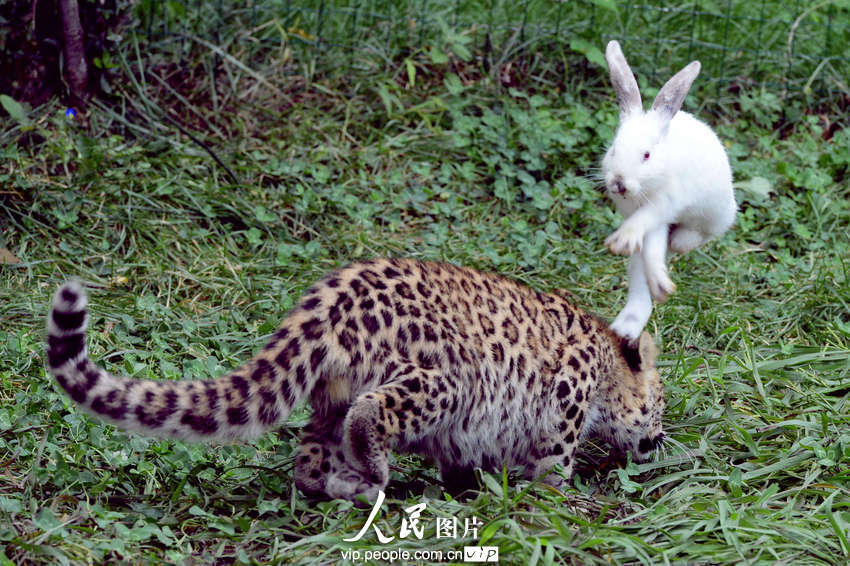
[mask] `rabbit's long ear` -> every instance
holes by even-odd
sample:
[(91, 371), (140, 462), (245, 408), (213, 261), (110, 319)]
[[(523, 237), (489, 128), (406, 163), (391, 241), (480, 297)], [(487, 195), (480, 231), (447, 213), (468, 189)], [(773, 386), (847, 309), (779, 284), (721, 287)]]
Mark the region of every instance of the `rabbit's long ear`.
[(658, 112), (667, 123), (680, 109), (687, 94), (693, 82), (699, 73), (701, 67), (699, 61), (693, 61), (681, 70), (669, 80), (659, 91), (652, 105), (652, 109)]
[(622, 118), (633, 112), (642, 111), (642, 104), (637, 82), (624, 56), (619, 43), (615, 40), (611, 40), (607, 45), (605, 55), (609, 70), (612, 83), (616, 92)]

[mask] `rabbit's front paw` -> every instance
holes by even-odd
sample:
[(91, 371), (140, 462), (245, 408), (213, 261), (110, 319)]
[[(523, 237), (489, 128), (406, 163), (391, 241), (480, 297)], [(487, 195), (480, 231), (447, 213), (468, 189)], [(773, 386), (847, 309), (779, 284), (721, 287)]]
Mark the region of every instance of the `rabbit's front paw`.
[(666, 268), (651, 270), (647, 275), (647, 281), (652, 298), (659, 303), (664, 302), (675, 289), (675, 285), (670, 278)]
[(639, 313), (633, 312), (626, 308), (616, 318), (614, 322), (610, 325), (611, 330), (621, 337), (633, 342), (637, 340), (646, 323), (648, 316), (644, 317)]
[(606, 246), (610, 249), (612, 253), (623, 255), (630, 255), (641, 250), (641, 245), (644, 237), (644, 233), (639, 227), (632, 223), (626, 222), (617, 230), (608, 237), (605, 241)]

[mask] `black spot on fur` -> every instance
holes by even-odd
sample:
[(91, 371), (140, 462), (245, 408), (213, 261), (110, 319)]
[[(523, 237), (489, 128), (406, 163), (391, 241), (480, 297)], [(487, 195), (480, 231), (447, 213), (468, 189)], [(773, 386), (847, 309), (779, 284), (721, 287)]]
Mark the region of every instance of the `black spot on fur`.
[(567, 410), (565, 415), (568, 420), (573, 420), (575, 417), (577, 413), (579, 408), (578, 405), (572, 404)]
[(60, 367), (69, 360), (79, 355), (85, 347), (84, 336), (81, 332), (61, 337), (53, 336), (48, 336), (48, 362), (51, 367), (55, 368)]
[(168, 413), (165, 408), (152, 412), (148, 412), (145, 407), (141, 405), (137, 405), (134, 410), (134, 413), (138, 422), (144, 426), (151, 428), (158, 428), (162, 426), (167, 418), (174, 412), (174, 408)]
[(105, 410), (99, 411), (115, 418), (123, 418), (126, 408), (126, 390), (117, 388), (111, 390), (104, 396), (99, 396), (94, 399), (92, 403), (92, 407), (99, 406)]
[(226, 413), (229, 424), (234, 426), (245, 425), (249, 420), (249, 415), (247, 409), (243, 406), (235, 406), (227, 409)]
[(591, 321), (590, 317), (585, 314), (579, 315), (579, 321), (583, 334), (589, 334), (591, 330)]
[(210, 412), (213, 412), (218, 407), (219, 397), (218, 391), (212, 383), (208, 383), (206, 386), (205, 391), (207, 399), (207, 407)]
[(421, 281), (417, 283), (417, 290), (422, 297), (428, 299), (431, 295), (431, 291), (428, 287), (424, 282)]
[(328, 318), (330, 322), (332, 327), (334, 327), (339, 323), (342, 318), (342, 314), (338, 305), (334, 304), (329, 308), (328, 313)]
[(370, 313), (364, 313), (362, 317), (362, 323), (366, 330), (371, 334), (373, 334), (379, 330), (380, 324), (378, 320), (375, 316)]
[(350, 283), (350, 287), (354, 292), (356, 296), (361, 297), (368, 295), (369, 291), (367, 287), (363, 283), (360, 279), (354, 278)]
[(579, 361), (575, 356), (571, 356), (568, 362), (568, 365), (574, 369), (572, 370), (578, 371), (581, 367), (581, 365)]
[(284, 370), (288, 372), (291, 368), (291, 360), (300, 354), (300, 343), (298, 337), (293, 337), (283, 349), (278, 354), (275, 359), (276, 364)]
[(382, 280), (378, 274), (371, 270), (366, 269), (361, 272), (360, 275), (369, 285), (378, 290), (386, 289), (386, 284)]
[(313, 318), (301, 324), (301, 329), (304, 337), (310, 340), (318, 340), (322, 335), (322, 321), (318, 318)]
[(60, 295), (63, 300), (69, 303), (73, 303), (77, 301), (79, 297), (77, 293), (66, 287), (67, 288), (63, 288)]
[(313, 310), (321, 303), (321, 299), (319, 297), (313, 296), (302, 303), (301, 306), (304, 310)]
[(356, 351), (359, 340), (355, 333), (351, 332), (347, 330), (342, 330), (338, 337), (340, 345), (346, 352), (351, 353)]
[(348, 329), (356, 333), (359, 329), (359, 327), (355, 318), (351, 317), (347, 318), (344, 326)]
[(562, 400), (569, 397), (571, 390), (568, 381), (562, 381), (558, 383), (557, 392), (557, 397)]
[(232, 389), (238, 391), (243, 399), (247, 399), (249, 394), (249, 385), (245, 378), (239, 375), (234, 374), (230, 376), (231, 384)]
[(399, 317), (403, 317), (407, 315), (407, 309), (405, 305), (401, 302), (400, 301), (396, 301), (394, 305), (394, 306), (396, 313)]
[(117, 389), (113, 389), (104, 396), (97, 396), (92, 400), (91, 405), (92, 410), (98, 413), (117, 420), (121, 420), (125, 418), (127, 411), (127, 404), (125, 391)]
[(72, 384), (70, 384), (65, 377), (57, 374), (56, 379), (74, 401), (81, 404), (85, 403), (88, 393), (99, 382), (99, 373), (95, 368), (91, 367), (86, 359), (78, 365), (78, 369), (83, 375), (83, 381)]
[(383, 273), (385, 277), (392, 279), (397, 278), (401, 275), (398, 271), (389, 266), (384, 269)]
[(254, 381), (259, 383), (267, 380), (273, 380), (275, 375), (273, 366), (267, 361), (263, 359), (259, 359), (257, 362), (257, 366), (252, 373), (251, 377)]
[(272, 425), (279, 419), (279, 413), (276, 407), (276, 398), (273, 392), (264, 388), (262, 388), (258, 391), (262, 401), (258, 411), (258, 417), (261, 422), (266, 425)]
[(409, 285), (405, 282), (401, 282), (396, 285), (395, 290), (398, 295), (406, 299), (415, 299), (414, 295)]
[(621, 352), (623, 357), (630, 369), (634, 372), (640, 371), (641, 365), (640, 356), (637, 343), (632, 344), (630, 340), (622, 339), (621, 342)]
[(478, 319), (483, 331), (484, 331), (485, 336), (492, 336), (495, 332), (495, 327), (491, 319), (487, 316), (481, 313), (479, 313)]
[(58, 328), (64, 331), (72, 330), (81, 327), (84, 321), (86, 313), (85, 311), (65, 312), (54, 310), (52, 313), (52, 317), (54, 322)]
[(273, 347), (277, 342), (285, 340), (289, 334), (289, 328), (283, 327), (277, 330), (274, 336), (274, 339), (270, 341), (268, 345)]
[(297, 367), (295, 372), (296, 376), (296, 384), (299, 389), (303, 390), (306, 385), (306, 370), (304, 364), (299, 364)]
[(311, 353), (310, 358), (310, 364), (311, 372), (315, 373), (318, 367), (322, 362), (325, 358), (327, 353), (327, 349), (325, 345), (320, 345), (314, 349)]
[(419, 351), (417, 358), (420, 367), (424, 369), (430, 369), (436, 367), (438, 360), (438, 356), (434, 353), (426, 353), (423, 351)]
[(425, 340), (429, 342), (438, 342), (438, 337), (432, 326), (427, 324), (423, 324), (423, 328), (424, 336)]
[(294, 396), (289, 383), (287, 379), (281, 379), (281, 394), (286, 403), (291, 406), (294, 402)]
[(421, 336), (421, 332), (419, 327), (416, 323), (412, 322), (408, 326), (408, 334), (409, 332), (411, 342), (418, 342)]
[(494, 342), (491, 346), (491, 351), (493, 355), (493, 358), (496, 363), (502, 363), (504, 360), (504, 348), (500, 342)]
[(189, 410), (181, 416), (181, 423), (188, 426), (197, 433), (206, 435), (209, 434), (214, 434), (218, 429), (218, 423), (214, 417), (210, 415), (198, 415)]

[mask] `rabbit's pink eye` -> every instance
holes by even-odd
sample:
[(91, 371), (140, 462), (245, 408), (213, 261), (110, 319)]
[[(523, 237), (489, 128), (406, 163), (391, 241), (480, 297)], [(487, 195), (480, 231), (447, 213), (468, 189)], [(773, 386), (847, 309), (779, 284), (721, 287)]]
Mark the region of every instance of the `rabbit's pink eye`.
[(643, 155), (643, 161), (647, 161), (650, 157), (650, 153), (649, 152), (645, 152)]

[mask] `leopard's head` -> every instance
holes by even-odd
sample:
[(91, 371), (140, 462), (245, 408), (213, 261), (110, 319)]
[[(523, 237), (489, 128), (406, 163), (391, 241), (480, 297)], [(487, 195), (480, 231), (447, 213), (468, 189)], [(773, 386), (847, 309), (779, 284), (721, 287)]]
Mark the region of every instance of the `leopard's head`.
[(615, 451), (625, 454), (628, 450), (635, 461), (646, 461), (664, 441), (662, 418), (666, 404), (662, 380), (656, 368), (657, 350), (650, 333), (643, 331), (636, 343), (618, 337), (612, 338), (618, 346), (612, 373), (599, 384), (600, 388), (591, 409), (592, 419), (592, 434), (611, 443)]

